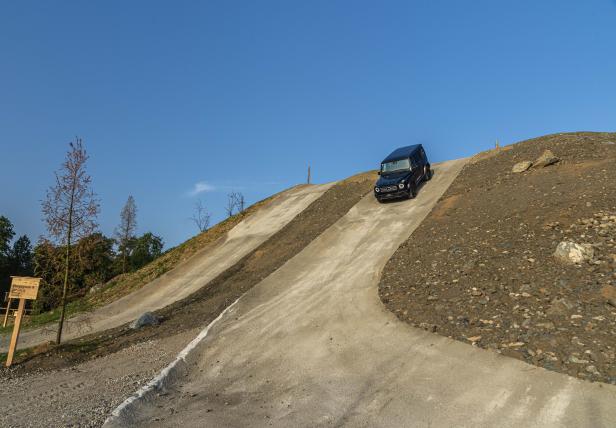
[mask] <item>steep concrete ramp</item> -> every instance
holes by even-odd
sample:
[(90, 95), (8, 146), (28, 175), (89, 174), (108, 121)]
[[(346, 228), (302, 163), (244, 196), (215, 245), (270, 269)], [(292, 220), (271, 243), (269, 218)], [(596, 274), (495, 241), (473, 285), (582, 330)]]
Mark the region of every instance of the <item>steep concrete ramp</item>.
[[(379, 205), (370, 194), (300, 253), (250, 291), (209, 331), (209, 335), (188, 355), (186, 370), (164, 394), (152, 394), (136, 402), (118, 419), (109, 421), (110, 426), (277, 426), (447, 427), (456, 426), (565, 426), (580, 427), (616, 426), (616, 392), (613, 386), (587, 383), (413, 328), (399, 321), (382, 306), (377, 294), (380, 271), (396, 249), (415, 229), (459, 172), (465, 161), (461, 160), (438, 165), (433, 180), (425, 185), (415, 200)], [(422, 268), (413, 264), (408, 269)]]
[[(276, 196), (274, 200), (241, 222), (229, 231), (223, 242), (216, 243), (204, 249), (179, 266), (136, 291), (92, 312), (80, 314), (70, 319), (65, 325), (63, 337), (66, 340), (120, 326), (135, 319), (145, 312), (157, 310), (192, 294), (257, 247), (284, 226), (334, 184), (304, 186), (288, 190)], [(24, 348), (55, 339), (56, 324), (44, 328), (22, 332), (19, 341), (19, 347)]]

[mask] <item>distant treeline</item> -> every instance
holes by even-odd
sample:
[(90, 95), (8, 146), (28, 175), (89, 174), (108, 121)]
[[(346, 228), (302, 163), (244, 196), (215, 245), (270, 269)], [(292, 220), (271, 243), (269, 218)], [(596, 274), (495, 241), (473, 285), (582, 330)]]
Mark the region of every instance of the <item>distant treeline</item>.
[[(163, 241), (161, 237), (149, 232), (137, 237), (130, 236), (121, 245), (118, 239), (110, 238), (99, 232), (95, 232), (72, 243), (71, 256), (70, 288), (69, 295), (71, 300), (84, 295), (93, 287), (100, 286), (121, 273), (135, 271), (161, 255), (163, 247)], [(45, 238), (41, 238), (33, 248), (29, 237), (23, 235), (14, 240), (15, 234), (13, 225), (7, 217), (0, 215), (0, 290), (2, 299), (10, 286), (10, 275), (43, 277), (43, 281), (38, 298), (34, 303), (33, 309), (38, 313), (56, 308), (60, 304), (65, 267), (66, 246), (56, 244)]]

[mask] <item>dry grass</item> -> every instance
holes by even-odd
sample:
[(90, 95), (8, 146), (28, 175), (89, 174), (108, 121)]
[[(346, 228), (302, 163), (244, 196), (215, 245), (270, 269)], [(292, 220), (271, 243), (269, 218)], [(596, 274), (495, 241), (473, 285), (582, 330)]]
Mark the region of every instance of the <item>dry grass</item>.
[[(214, 245), (223, 240), (227, 233), (241, 221), (272, 201), (281, 193), (278, 193), (254, 204), (247, 208), (243, 213), (232, 216), (214, 226), (206, 231), (191, 238), (176, 247), (169, 249), (160, 257), (135, 272), (119, 275), (109, 281), (99, 290), (70, 302), (67, 307), (68, 314), (72, 315), (108, 304), (144, 286), (177, 266), (208, 246)], [(60, 311), (51, 311), (29, 317), (24, 323), (24, 328), (34, 328), (57, 321)], [(0, 328), (0, 332), (9, 331), (11, 325), (4, 329)]]
[(215, 245), (224, 239), (227, 233), (240, 222), (274, 199), (277, 194), (252, 205), (243, 212), (230, 217), (207, 230), (193, 237), (181, 244), (165, 252), (162, 256), (135, 272), (119, 275), (111, 280), (100, 290), (84, 298), (90, 307), (97, 307), (110, 303), (149, 283), (177, 266), (208, 246)]

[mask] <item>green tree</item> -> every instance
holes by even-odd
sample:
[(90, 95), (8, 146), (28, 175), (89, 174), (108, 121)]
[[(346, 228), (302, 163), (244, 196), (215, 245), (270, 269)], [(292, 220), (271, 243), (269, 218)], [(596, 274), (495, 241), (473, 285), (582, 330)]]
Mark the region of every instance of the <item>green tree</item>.
[(63, 280), (65, 263), (62, 248), (56, 247), (49, 239), (41, 238), (35, 247), (33, 252), (34, 270), (34, 275), (43, 279), (37, 299), (34, 302), (34, 307), (37, 312), (41, 312), (54, 309), (61, 304), (62, 288), (58, 286)]
[(11, 265), (10, 261), (11, 255), (11, 241), (15, 235), (13, 225), (8, 218), (4, 216), (0, 216), (0, 292), (8, 291), (10, 285)]
[(0, 256), (8, 257), (10, 250), (10, 244), (15, 234), (14, 232), (13, 225), (9, 219), (4, 216), (0, 216)]
[(106, 237), (102, 234), (97, 232), (81, 239), (77, 244), (75, 248), (75, 252), (76, 258), (75, 263), (76, 269), (74, 293), (83, 295), (91, 288), (105, 283), (114, 276), (114, 266), (115, 254), (113, 247), (115, 241), (111, 238)]
[(21, 235), (13, 244), (10, 256), (10, 262), (12, 274), (20, 276), (29, 276), (33, 275), (33, 257), (31, 241), (26, 235)]
[(129, 245), (130, 245), (130, 264), (132, 270), (136, 270), (149, 263), (160, 256), (162, 253), (162, 249), (164, 245), (162, 238), (150, 232), (147, 232), (140, 237), (132, 239)]
[[(93, 287), (104, 284), (114, 276), (114, 266), (115, 254), (113, 250), (114, 240), (99, 233), (94, 233), (81, 239), (75, 243), (70, 254), (71, 276), (71, 286), (68, 301), (84, 295)], [(62, 283), (64, 275), (64, 268), (65, 246), (55, 246), (50, 240), (42, 239), (34, 249), (34, 257), (35, 275), (44, 278), (35, 306), (38, 311), (46, 311), (54, 309), (61, 305), (62, 297), (61, 288), (54, 284)]]

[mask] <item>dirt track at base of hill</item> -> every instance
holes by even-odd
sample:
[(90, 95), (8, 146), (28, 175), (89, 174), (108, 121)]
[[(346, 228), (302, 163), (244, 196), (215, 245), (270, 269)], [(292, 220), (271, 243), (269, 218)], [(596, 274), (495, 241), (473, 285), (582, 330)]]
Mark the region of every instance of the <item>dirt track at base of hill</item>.
[[(549, 369), (585, 379), (616, 384), (616, 310), (602, 294), (602, 290), (616, 285), (616, 155), (616, 133), (575, 133), (552, 135), (527, 141), (479, 156), (467, 165), (435, 207), (432, 213), (397, 251), (385, 267), (379, 287), (380, 300), (402, 320), (412, 325)], [(563, 264), (552, 256), (560, 241), (571, 241), (594, 246), (595, 256), (591, 261), (576, 265)], [(518, 162), (535, 160), (545, 149), (549, 149), (562, 160), (554, 165), (529, 170), (521, 174), (512, 173), (512, 166)]]
[[(371, 189), (376, 178), (376, 173), (365, 173), (350, 178), (334, 185), (268, 240), (217, 277), (202, 289), (188, 297), (156, 312), (162, 321), (159, 325), (132, 330), (124, 326), (68, 342), (57, 348), (45, 349), (41, 347), (36, 354), (10, 369), (0, 369), (0, 382), (12, 385), (1, 394), (3, 405), (9, 405), (18, 416), (24, 410), (20, 406), (52, 383), (63, 384), (67, 373), (79, 370), (81, 379), (97, 379), (102, 370), (107, 381), (90, 384), (91, 393), (83, 394), (77, 389), (64, 390), (52, 407), (40, 408), (47, 420), (63, 426), (67, 420), (79, 426), (99, 426), (118, 403), (122, 401), (149, 377), (173, 360), (178, 351), (196, 335), (196, 331), (209, 323), (242, 294), (285, 263), (346, 213)], [(10, 426), (28, 426), (37, 422), (23, 419), (10, 419)], [(121, 388), (117, 386), (127, 377), (134, 376), (141, 384), (132, 382)], [(130, 363), (136, 358), (144, 358), (147, 365)], [(147, 351), (134, 353), (134, 349)]]

